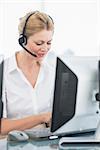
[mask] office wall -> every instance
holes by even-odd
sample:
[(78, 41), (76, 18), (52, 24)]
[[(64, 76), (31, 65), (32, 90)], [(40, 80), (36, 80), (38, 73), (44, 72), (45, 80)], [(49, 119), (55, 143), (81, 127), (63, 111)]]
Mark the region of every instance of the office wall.
[(0, 54), (2, 53), (6, 55), (7, 57), (17, 50), (21, 50), (17, 40), (18, 38), (18, 29), (19, 18), (25, 14), (26, 12), (36, 10), (40, 10), (44, 11), (53, 17), (55, 24), (55, 31), (52, 46), (52, 50), (53, 50), (58, 54), (60, 54), (68, 51), (69, 50), (77, 55), (99, 55), (100, 47), (100, 4), (99, 0), (37, 0), (0, 0)]
[(42, 3), (41, 1), (43, 0), (37, 0), (39, 1), (35, 0), (1, 0), (0, 3), (0, 54), (2, 53), (7, 57), (9, 56), (16, 51), (20, 50), (21, 48), (18, 43), (18, 36), (19, 38), (18, 31), (18, 26), (20, 17), (24, 16), (27, 12), (37, 10), (42, 10)]
[(100, 55), (99, 53), (100, 49), (100, 4), (99, 0), (61, 0), (63, 1), (55, 0), (56, 1), (51, 0), (47, 1), (45, 0), (45, 11), (50, 14), (52, 14), (52, 15), (55, 20), (56, 29), (55, 34), (55, 39), (54, 48), (60, 53), (63, 51), (67, 51), (67, 49), (73, 50), (76, 55)]

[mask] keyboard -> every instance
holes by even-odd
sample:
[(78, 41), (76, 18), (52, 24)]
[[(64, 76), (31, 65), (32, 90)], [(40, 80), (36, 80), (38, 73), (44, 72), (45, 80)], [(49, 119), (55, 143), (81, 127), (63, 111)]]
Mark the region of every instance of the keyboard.
[(23, 131), (31, 138), (43, 138), (48, 137), (54, 135), (52, 134), (54, 133), (50, 132), (50, 128), (33, 128), (35, 129), (30, 129)]
[(69, 147), (73, 148), (74, 149), (77, 147), (83, 147), (84, 146), (89, 148), (90, 146), (92, 148), (96, 146), (100, 146), (100, 141), (95, 139), (95, 137), (93, 136), (89, 136), (87, 137), (64, 137), (60, 139), (59, 144), (59, 148), (64, 150), (65, 148), (65, 150)]

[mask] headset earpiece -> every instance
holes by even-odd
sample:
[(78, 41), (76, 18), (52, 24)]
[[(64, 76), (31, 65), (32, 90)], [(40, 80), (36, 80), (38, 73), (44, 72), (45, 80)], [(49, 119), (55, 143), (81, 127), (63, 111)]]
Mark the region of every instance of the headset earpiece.
[(26, 45), (27, 43), (27, 37), (25, 35), (21, 34), (18, 40), (20, 45), (24, 45), (22, 44)]
[(18, 40), (19, 43), (22, 47), (22, 45), (26, 45), (27, 43), (27, 36), (25, 34), (26, 26), (29, 19), (34, 13), (34, 12), (28, 16), (25, 22), (25, 24), (23, 28), (22, 34), (20, 34), (20, 36)]

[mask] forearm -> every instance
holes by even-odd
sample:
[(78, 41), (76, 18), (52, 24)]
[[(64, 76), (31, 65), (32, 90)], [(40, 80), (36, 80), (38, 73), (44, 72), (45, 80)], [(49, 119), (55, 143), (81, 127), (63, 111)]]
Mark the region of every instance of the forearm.
[(37, 125), (42, 123), (43, 121), (43, 115), (36, 115), (32, 116), (21, 119), (16, 120), (4, 119), (1, 120), (1, 134), (7, 134), (9, 131), (14, 130), (23, 130), (31, 128)]

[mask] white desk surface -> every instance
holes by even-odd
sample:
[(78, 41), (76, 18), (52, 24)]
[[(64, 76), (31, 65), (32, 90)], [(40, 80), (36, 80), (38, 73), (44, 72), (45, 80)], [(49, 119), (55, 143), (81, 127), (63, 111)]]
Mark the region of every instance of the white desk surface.
[[(8, 142), (7, 140), (7, 136), (0, 136), (0, 150), (60, 150), (58, 146), (59, 140), (59, 139), (54, 140), (42, 139), (31, 139), (25, 142), (14, 142), (16, 141)], [(84, 146), (86, 147), (82, 146), (84, 147), (79, 147), (77, 144), (77, 147), (73, 148), (75, 150), (100, 150), (100, 147), (91, 145), (88, 147)], [(66, 150), (72, 150), (72, 148), (73, 147), (66, 147)]]

